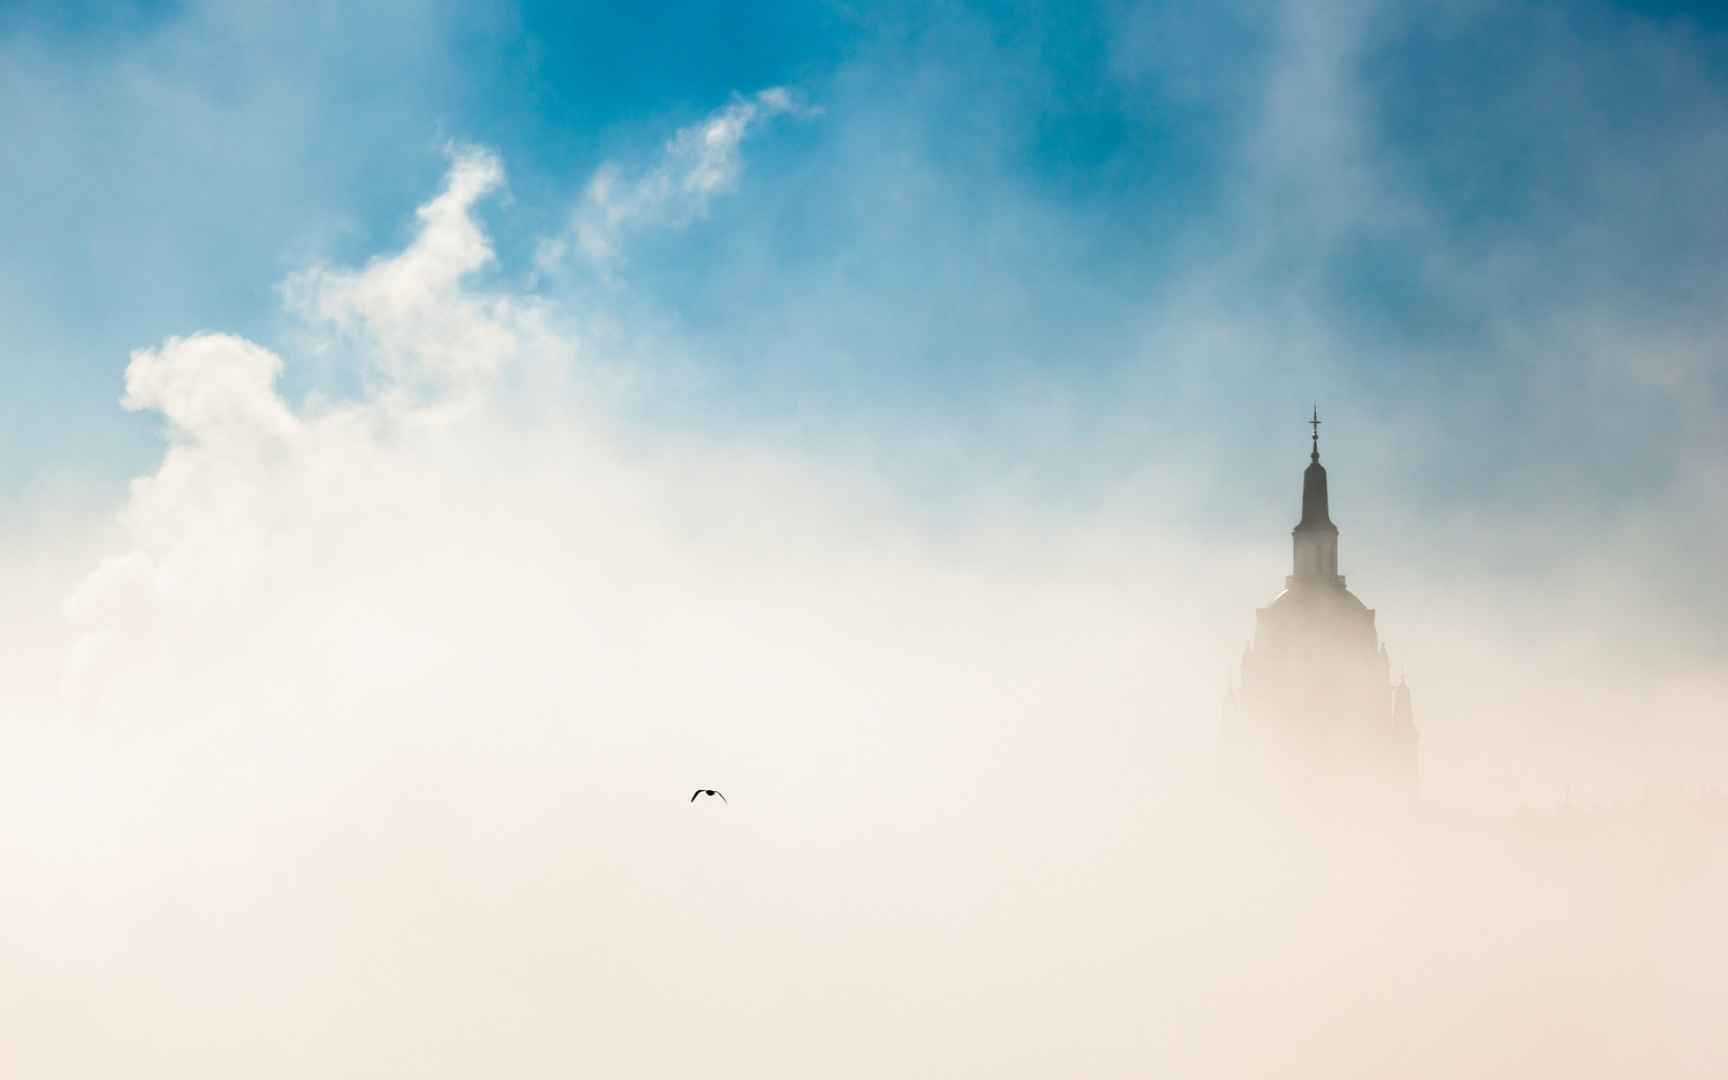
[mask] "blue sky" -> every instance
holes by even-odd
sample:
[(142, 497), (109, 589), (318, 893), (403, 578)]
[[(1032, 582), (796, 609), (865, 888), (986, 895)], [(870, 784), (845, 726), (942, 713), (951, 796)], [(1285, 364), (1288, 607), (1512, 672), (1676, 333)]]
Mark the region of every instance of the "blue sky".
[[(779, 429), (873, 440), (892, 483), (946, 497), (1000, 461), (1057, 505), (1125, 495), (1144, 471), (1187, 472), (1183, 508), (1202, 528), (1236, 527), (1290, 485), (1307, 405), (1319, 398), (1337, 456), (1396, 529), (1446, 515), (1557, 513), (1595, 521), (1677, 512), (1668, 543), (1695, 559), (1719, 532), (1699, 515), (1698, 465), (1720, 462), (1722, 253), (1728, 248), (1728, 29), (1708, 4), (1388, 4), (684, 4), (653, 10), (571, 4), (10, 4), (0, 18), (0, 108), (10, 197), (0, 212), (0, 441), (10, 498), (113, 499), (161, 455), (160, 426), (117, 407), (128, 352), (198, 329), (228, 330), (285, 350), (289, 394), (350, 392), (342, 366), (295, 354), (278, 286), (310, 263), (356, 265), (405, 242), (415, 207), (438, 188), (449, 143), (489, 147), (505, 164), (508, 190), (478, 209), (500, 255), (486, 276), (571, 311), (598, 312), (700, 376), (700, 389), (649, 403), (656, 422), (713, 429)], [(692, 219), (640, 232), (616, 267), (535, 275), (536, 246), (560, 231), (596, 168), (644, 169), (675, 132), (764, 87), (790, 87), (812, 112), (761, 125), (743, 145), (739, 181)], [(935, 464), (921, 456), (935, 431), (961, 449)]]

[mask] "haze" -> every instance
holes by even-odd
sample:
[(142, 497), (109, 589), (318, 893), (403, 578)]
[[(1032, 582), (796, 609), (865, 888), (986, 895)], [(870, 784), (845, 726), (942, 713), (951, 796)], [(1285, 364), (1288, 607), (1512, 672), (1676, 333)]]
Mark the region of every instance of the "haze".
[[(0, 262), (8, 479), (1, 489), (0, 1064), (17, 1077), (1086, 1076), (1660, 1076), (1721, 1071), (1724, 864), (1722, 312), (1728, 33), (1704, 8), (1291, 2), (849, 8), (676, 11), (640, 25), (617, 14), (479, 5), (137, 5), (117, 14), (29, 5), (0, 17), (0, 134), (14, 150)], [(1415, 693), (1422, 791), (1410, 814), (1326, 824), (1246, 813), (1212, 791), (1225, 682), (1286, 573), (1316, 400), (1342, 565)]]

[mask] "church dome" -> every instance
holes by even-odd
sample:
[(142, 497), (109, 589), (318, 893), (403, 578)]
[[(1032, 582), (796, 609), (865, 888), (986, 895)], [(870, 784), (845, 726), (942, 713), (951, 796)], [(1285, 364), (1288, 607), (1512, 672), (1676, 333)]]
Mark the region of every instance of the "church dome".
[(1266, 610), (1341, 611), (1367, 611), (1366, 605), (1345, 587), (1314, 586), (1299, 583), (1282, 591), (1267, 606)]

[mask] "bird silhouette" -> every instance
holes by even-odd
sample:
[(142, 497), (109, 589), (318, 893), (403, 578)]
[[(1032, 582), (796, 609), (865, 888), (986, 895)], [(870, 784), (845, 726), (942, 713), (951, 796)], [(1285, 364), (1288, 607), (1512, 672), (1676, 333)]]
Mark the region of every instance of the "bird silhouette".
[(702, 795), (711, 796), (717, 796), (721, 798), (723, 802), (729, 802), (724, 795), (716, 790), (712, 789), (697, 789), (690, 798), (690, 802), (694, 802), (697, 797)]

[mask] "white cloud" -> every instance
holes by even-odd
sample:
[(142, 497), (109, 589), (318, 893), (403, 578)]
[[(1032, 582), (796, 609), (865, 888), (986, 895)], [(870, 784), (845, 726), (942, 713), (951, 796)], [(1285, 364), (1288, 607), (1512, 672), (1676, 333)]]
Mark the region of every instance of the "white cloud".
[(176, 440), (231, 448), (243, 442), (255, 446), (291, 440), (298, 432), (298, 423), (277, 395), (274, 387), (283, 367), (280, 358), (259, 346), (231, 335), (206, 333), (186, 338), (170, 338), (161, 348), (135, 351), (125, 373), (126, 391), (121, 404), (129, 410), (153, 410), (166, 417)]
[[(494, 1037), (515, 993), (496, 977), (502, 961), (536, 985), (528, 1010), (624, 1011), (584, 1036), (581, 1059), (615, 1073), (657, 1013), (651, 1001), (673, 963), (732, 968), (729, 942), (762, 941), (755, 908), (797, 937), (823, 936), (842, 883), (865, 884), (894, 925), (919, 936), (1026, 873), (1016, 843), (1069, 863), (1103, 851), (1131, 823), (1132, 786), (1097, 782), (1081, 731), (1130, 730), (1136, 692), (1159, 672), (1183, 681), (1181, 662), (1147, 664), (1133, 611), (1169, 594), (1044, 567), (1060, 583), (958, 567), (922, 546), (869, 469), (789, 457), (767, 446), (670, 436), (644, 447), (588, 401), (565, 402), (554, 423), (524, 422), (489, 390), (540, 347), (582, 357), (580, 330), (529, 337), (533, 300), (474, 284), (491, 251), (473, 209), (501, 175), (485, 154), (463, 152), (407, 248), (357, 268), (315, 267), (287, 291), (315, 336), (374, 376), (350, 402), (287, 401), (278, 382), (287, 360), (238, 336), (197, 333), (133, 355), (124, 403), (162, 415), (171, 444), (158, 469), (135, 484), (122, 519), (125, 546), (82, 581), (66, 602), (81, 636), (65, 674), (64, 719), (30, 756), (35, 768), (62, 753), (100, 781), (70, 814), (28, 814), (54, 787), (6, 772), (0, 811), (43, 822), (19, 842), (35, 853), (109, 851), (108, 858), (39, 872), (79, 893), (49, 912), (0, 895), (0, 938), (11, 960), (0, 998), (46, 1033), (68, 995), (103, 1033), (54, 1059), (73, 1072), (105, 1071), (123, 1056), (137, 1073), (193, 1076), (341, 1070), (429, 1036), (432, 1076), (567, 1058), (551, 1031), (525, 1016), (515, 1049)], [(674, 869), (726, 849), (756, 881), (707, 911), (758, 927), (703, 943), (663, 921), (701, 883)], [(1036, 800), (1004, 800), (985, 833), (964, 838), (993, 791), (1029, 790), (1035, 781), (1116, 823), (1059, 845)], [(774, 997), (812, 956), (783, 940), (723, 995), (722, 1011)], [(869, 951), (821, 946), (875, 994), (895, 978)], [(681, 816), (697, 783), (728, 791), (734, 818)], [(1161, 761), (1130, 770), (1179, 778), (1168, 732), (1143, 727), (1129, 742), (1165, 746)], [(7, 1048), (27, 1067), (48, 1063), (56, 1040), (44, 1034)], [(671, 1005), (673, 1022), (717, 1034), (712, 1014)], [(654, 1053), (655, 1072), (695, 1062), (670, 1045)], [(459, 1015), (478, 1041), (441, 1045)], [(540, 964), (568, 952), (585, 957), (564, 975)], [(151, 1048), (123, 1051), (133, 1026), (153, 1032)], [(305, 1041), (282, 1057), (285, 1016)], [(190, 1059), (177, 1053), (197, 1029), (210, 1034)], [(1173, 740), (1203, 754), (1203, 730)]]
[(790, 89), (773, 86), (748, 97), (738, 97), (697, 124), (680, 130), (664, 145), (659, 160), (641, 172), (631, 173), (615, 162), (604, 163), (595, 171), (571, 216), (568, 236), (553, 237), (542, 245), (538, 261), (544, 270), (565, 259), (571, 238), (584, 256), (600, 264), (617, 258), (629, 233), (656, 227), (682, 227), (703, 217), (713, 197), (733, 190), (740, 172), (740, 148), (749, 135), (767, 121), (780, 115), (811, 116), (817, 110), (800, 102)]
[(465, 279), (495, 262), (492, 245), (472, 214), (476, 203), (504, 183), (504, 168), (491, 152), (469, 148), (451, 148), (451, 166), (443, 192), (415, 212), (420, 226), (412, 243), (401, 253), (374, 260), (358, 272), (317, 266), (293, 276), (284, 287), (288, 304), (317, 330), (335, 334), (334, 345), (363, 358), (384, 406), (422, 412), (469, 408), (490, 387), (501, 365), (521, 347), (523, 334), (536, 317), (535, 305), (528, 299), (462, 288)]

